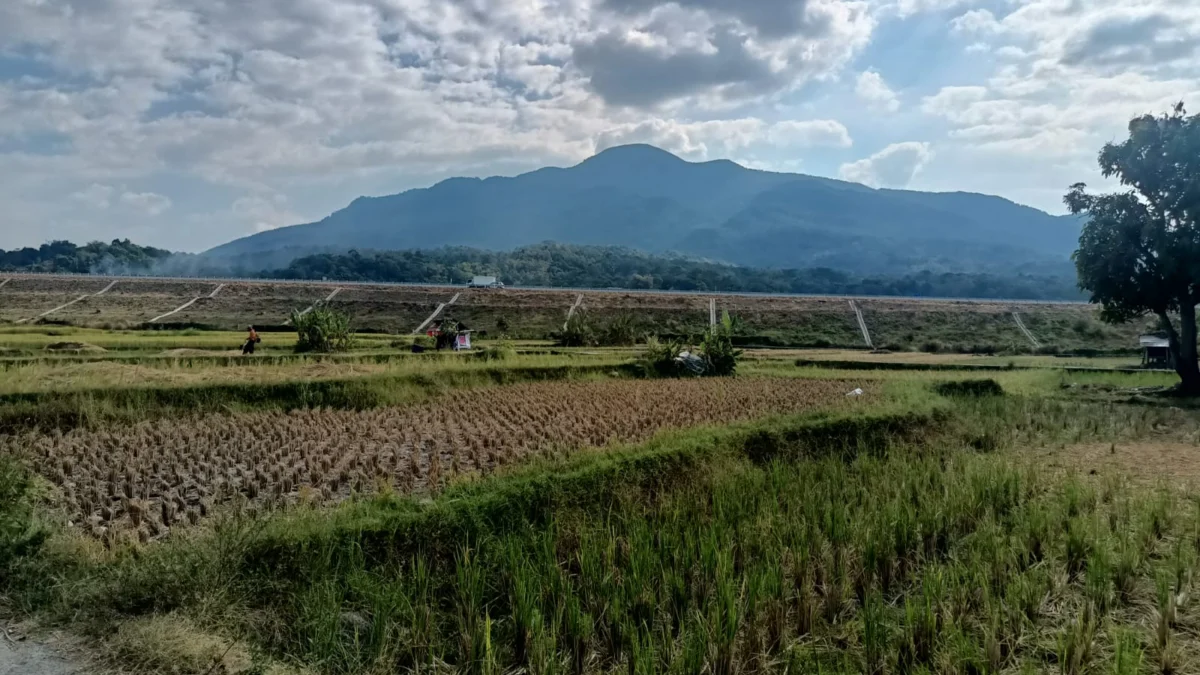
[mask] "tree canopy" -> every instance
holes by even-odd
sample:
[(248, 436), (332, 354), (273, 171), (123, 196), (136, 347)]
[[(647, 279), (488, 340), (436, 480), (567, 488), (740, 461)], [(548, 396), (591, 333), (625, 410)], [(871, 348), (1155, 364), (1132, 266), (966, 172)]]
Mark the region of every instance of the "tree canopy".
[(69, 241), (53, 241), (36, 248), (29, 247), (8, 251), (0, 250), (0, 271), (19, 271), (53, 273), (135, 273), (147, 271), (174, 255), (169, 251), (150, 247), (139, 246), (124, 238), (110, 243), (92, 242), (80, 247)]
[(1057, 300), (1081, 299), (1073, 279), (1035, 275), (999, 275), (923, 272), (901, 276), (862, 277), (826, 268), (782, 269), (743, 267), (678, 256), (653, 255), (618, 247), (581, 246), (547, 243), (501, 252), (459, 247), (428, 250), (313, 255), (293, 261), (287, 268), (267, 273), (280, 278), (423, 283), (464, 283), (475, 275), (495, 275), (508, 285), (669, 290), (872, 295)]
[(1189, 394), (1200, 394), (1200, 371), (1197, 364), (1196, 306), (1200, 300), (1200, 116), (1188, 116), (1181, 103), (1170, 112), (1159, 116), (1143, 115), (1129, 122), (1129, 138), (1122, 142), (1106, 144), (1098, 157), (1103, 176), (1117, 178), (1127, 191), (1097, 195), (1087, 194), (1085, 184), (1074, 185), (1064, 199), (1071, 212), (1088, 216), (1074, 258), (1081, 288), (1090, 294), (1091, 301), (1102, 305), (1104, 319), (1118, 323), (1149, 314), (1159, 317), (1182, 381), (1181, 389)]

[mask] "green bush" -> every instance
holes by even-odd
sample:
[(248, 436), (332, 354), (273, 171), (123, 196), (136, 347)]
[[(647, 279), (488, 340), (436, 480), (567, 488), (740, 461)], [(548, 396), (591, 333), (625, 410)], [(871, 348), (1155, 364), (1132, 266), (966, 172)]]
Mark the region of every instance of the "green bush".
[(689, 372), (676, 359), (685, 348), (684, 343), (676, 339), (661, 340), (655, 336), (651, 336), (647, 341), (646, 347), (637, 360), (638, 369), (644, 377), (679, 377)]
[(6, 569), (15, 560), (35, 552), (46, 539), (48, 532), (36, 522), (30, 497), (32, 482), (28, 471), (13, 458), (0, 458), (0, 570)]
[(472, 358), (483, 361), (506, 361), (516, 357), (516, 351), (510, 343), (506, 342), (502, 342), (495, 346), (482, 349), (472, 352)]
[(560, 346), (569, 347), (575, 347), (592, 346), (595, 342), (594, 330), (583, 311), (577, 310), (566, 322), (562, 331), (556, 338)]
[(294, 350), (299, 353), (329, 353), (347, 351), (353, 346), (353, 333), (349, 316), (339, 311), (324, 307), (317, 307), (306, 313), (294, 311), (290, 320), (297, 332), (297, 342)]
[(990, 379), (979, 379), (943, 382), (934, 385), (934, 392), (944, 396), (960, 396), (973, 397), (1000, 396), (1004, 394), (1003, 388), (996, 380)]
[(703, 372), (695, 373), (679, 360), (679, 356), (688, 349), (682, 341), (675, 339), (663, 341), (654, 336), (649, 339), (645, 350), (638, 360), (639, 369), (646, 377), (674, 377), (694, 375), (715, 376), (731, 376), (736, 374), (737, 364), (743, 352), (734, 345), (734, 331), (735, 321), (725, 312), (721, 322), (701, 340), (699, 348), (693, 352), (703, 362)]
[(743, 352), (734, 346), (733, 339), (738, 322), (728, 312), (724, 312), (720, 323), (707, 334), (701, 344), (701, 354), (708, 365), (704, 374), (714, 376), (730, 376), (736, 374), (737, 364)]
[(638, 336), (633, 316), (628, 313), (622, 313), (612, 319), (599, 333), (597, 343), (603, 346), (631, 346), (637, 344)]

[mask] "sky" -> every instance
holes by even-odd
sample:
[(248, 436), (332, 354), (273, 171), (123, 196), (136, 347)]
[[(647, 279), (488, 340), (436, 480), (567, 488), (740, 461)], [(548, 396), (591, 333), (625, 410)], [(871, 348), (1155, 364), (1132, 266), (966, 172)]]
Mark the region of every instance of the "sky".
[(362, 195), (392, 194), (454, 176), (512, 175), (546, 165), (569, 166), (605, 148), (633, 142), (654, 144), (690, 160), (732, 159), (748, 167), (838, 177), (875, 186), (995, 194), (1059, 214), (1067, 186), (1080, 181), (1107, 190), (1094, 161), (1104, 142), (1121, 140), (1131, 116), (1164, 112), (1181, 100), (1200, 113), (1200, 1), (1184, 0), (5, 0), (0, 3), (0, 248), (121, 238), (174, 250), (198, 251), (265, 229), (318, 220)]

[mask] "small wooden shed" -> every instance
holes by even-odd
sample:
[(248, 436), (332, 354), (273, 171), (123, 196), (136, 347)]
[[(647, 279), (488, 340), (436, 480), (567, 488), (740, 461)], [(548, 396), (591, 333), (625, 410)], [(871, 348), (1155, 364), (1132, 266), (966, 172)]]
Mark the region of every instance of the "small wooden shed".
[(1174, 368), (1174, 361), (1169, 346), (1168, 338), (1156, 335), (1144, 335), (1139, 338), (1140, 347), (1143, 355), (1142, 363), (1143, 367)]

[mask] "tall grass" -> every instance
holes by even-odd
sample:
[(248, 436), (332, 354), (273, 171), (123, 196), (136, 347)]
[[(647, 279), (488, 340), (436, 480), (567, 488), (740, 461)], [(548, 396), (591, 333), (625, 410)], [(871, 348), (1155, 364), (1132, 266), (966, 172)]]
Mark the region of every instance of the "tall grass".
[(331, 673), (425, 671), (566, 673), (923, 672), (1147, 672), (1178, 672), (1195, 641), (1186, 627), (1197, 617), (1189, 599), (1200, 546), (1200, 510), (1171, 489), (1142, 493), (1117, 482), (1098, 484), (1016, 463), (997, 450), (1030, 440), (1053, 442), (1141, 432), (1186, 419), (1131, 409), (997, 396), (955, 399), (952, 414), (901, 410), (775, 421), (682, 433), (642, 446), (538, 466), (482, 482), (454, 487), (428, 504), (384, 497), (329, 512), (298, 513), (260, 523), (234, 519), (219, 526), (215, 534), (113, 557), (95, 567), (43, 557), (22, 572), (11, 593), (22, 602), (75, 615), (187, 612), (251, 640), (271, 653)]

